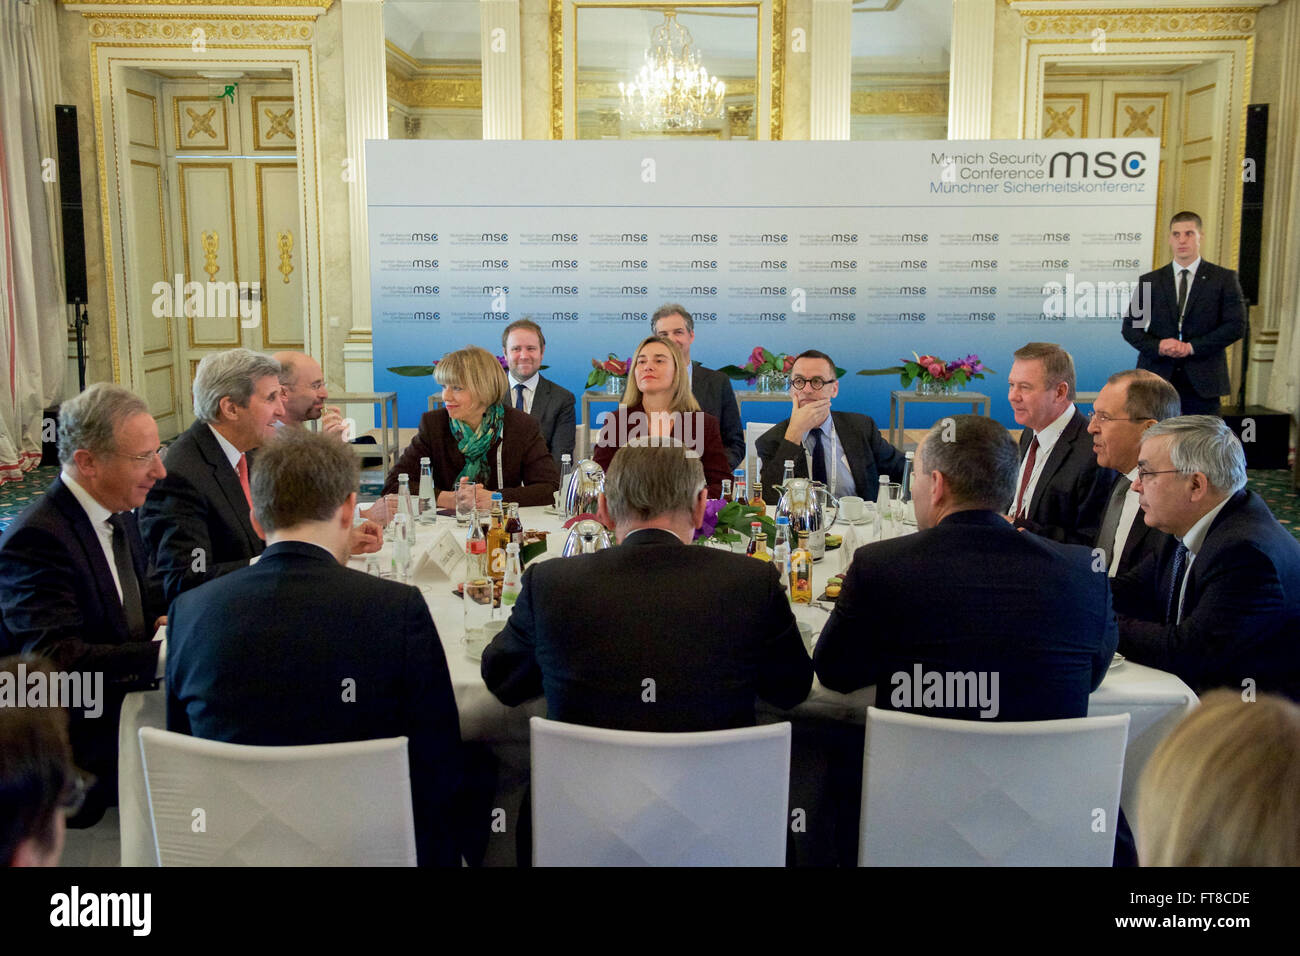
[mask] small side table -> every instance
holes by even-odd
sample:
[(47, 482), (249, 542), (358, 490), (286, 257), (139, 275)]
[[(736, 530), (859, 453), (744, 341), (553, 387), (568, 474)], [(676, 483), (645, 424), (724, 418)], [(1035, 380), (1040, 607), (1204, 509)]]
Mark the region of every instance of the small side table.
[[(902, 449), (905, 434), (904, 423), (905, 406), (910, 403), (939, 404), (971, 404), (971, 414), (981, 414), (985, 417), (990, 417), (991, 399), (987, 394), (964, 390), (946, 394), (922, 394), (912, 390), (892, 390), (890, 394), (890, 415), (889, 442), (897, 448)], [(980, 409), (981, 403), (983, 407), (982, 413)]]
[(743, 407), (746, 402), (779, 403), (790, 405), (792, 401), (789, 391), (773, 392), (763, 392), (748, 390), (744, 391), (735, 391), (735, 398), (743, 421)]
[(593, 426), (591, 419), (591, 407), (593, 403), (618, 405), (622, 397), (622, 393), (617, 394), (608, 392), (603, 389), (589, 389), (582, 392), (581, 403), (581, 418), (579, 423), (582, 427), (576, 443), (574, 465), (578, 461), (589, 457), (591, 450), (590, 431)]
[[(364, 393), (335, 393), (331, 391), (329, 395), (329, 401), (341, 404), (364, 403), (378, 406), (380, 422), (378, 429), (378, 445), (383, 461), (383, 473), (386, 474), (396, 465), (399, 448), (397, 395), (395, 391)], [(356, 452), (364, 457), (373, 456), (374, 446), (364, 445), (351, 445)]]

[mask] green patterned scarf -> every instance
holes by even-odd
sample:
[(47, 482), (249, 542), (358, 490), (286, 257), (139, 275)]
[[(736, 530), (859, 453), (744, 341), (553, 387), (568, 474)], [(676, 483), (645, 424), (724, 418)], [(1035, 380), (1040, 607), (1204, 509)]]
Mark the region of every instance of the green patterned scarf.
[(486, 484), (491, 472), (487, 457), (489, 450), (502, 437), (504, 417), (503, 404), (497, 403), (487, 407), (477, 430), (472, 430), (464, 423), (456, 419), (451, 419), (450, 424), (453, 436), (457, 441), (457, 446), (467, 461), (457, 477), (457, 485), (461, 477), (468, 478), (470, 482)]

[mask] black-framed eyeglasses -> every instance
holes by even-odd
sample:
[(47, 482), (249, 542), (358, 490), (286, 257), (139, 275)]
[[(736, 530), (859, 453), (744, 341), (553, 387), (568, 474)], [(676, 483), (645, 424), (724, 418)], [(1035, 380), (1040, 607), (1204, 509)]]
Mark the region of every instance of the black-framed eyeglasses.
[(110, 453), (119, 456), (135, 462), (141, 465), (151, 465), (155, 457), (160, 458), (165, 450), (165, 446), (161, 446), (155, 450), (139, 455), (131, 455), (115, 451)]
[(813, 389), (818, 391), (828, 384), (834, 383), (838, 379), (824, 379), (817, 377), (806, 379), (801, 376), (796, 376), (791, 378), (790, 383), (793, 388), (797, 390), (801, 389), (806, 385), (810, 385)]
[(1089, 421), (1098, 421), (1103, 424), (1111, 422), (1117, 422), (1121, 421), (1130, 422), (1140, 422), (1150, 420), (1142, 418), (1123, 418), (1112, 416), (1104, 412), (1099, 412), (1094, 410), (1088, 414)]
[(79, 770), (74, 770), (72, 778), (60, 796), (59, 807), (68, 818), (78, 815), (84, 804), (88, 793), (96, 781), (96, 777), (92, 774)]
[(1177, 469), (1162, 470), (1150, 471), (1139, 470), (1137, 476), (1139, 481), (1146, 483), (1152, 476), (1170, 473), (1182, 473)]

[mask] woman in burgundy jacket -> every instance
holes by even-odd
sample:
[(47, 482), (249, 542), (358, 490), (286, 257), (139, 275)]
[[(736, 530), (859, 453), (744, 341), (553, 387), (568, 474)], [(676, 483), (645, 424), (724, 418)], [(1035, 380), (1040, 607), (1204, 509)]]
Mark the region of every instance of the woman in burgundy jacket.
[(559, 472), (533, 417), (508, 405), (508, 380), (498, 360), (484, 349), (473, 346), (446, 354), (436, 365), (434, 377), (443, 387), (444, 408), (423, 414), (417, 434), (385, 481), (383, 494), (397, 492), (399, 474), (408, 474), (412, 495), (419, 491), (421, 457), (430, 457), (438, 508), (455, 508), (454, 489), (462, 476), (478, 486), (475, 502), (481, 511), (490, 507), (491, 491), (501, 491), (504, 502), (517, 502), (521, 507), (551, 504), (559, 485)]
[(607, 413), (592, 458), (607, 470), (618, 448), (638, 438), (651, 440), (671, 436), (699, 454), (704, 470), (709, 498), (720, 498), (721, 481), (731, 476), (717, 418), (702, 411), (693, 394), (682, 354), (672, 341), (653, 336), (642, 341), (634, 354), (628, 385), (617, 412)]

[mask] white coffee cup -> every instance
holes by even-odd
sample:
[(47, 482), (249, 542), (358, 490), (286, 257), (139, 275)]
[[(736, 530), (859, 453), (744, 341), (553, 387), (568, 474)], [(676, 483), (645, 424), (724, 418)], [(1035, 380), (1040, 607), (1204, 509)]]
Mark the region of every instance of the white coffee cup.
[(844, 496), (839, 499), (839, 513), (847, 521), (851, 522), (861, 520), (864, 514), (865, 502), (863, 498), (855, 496)]

